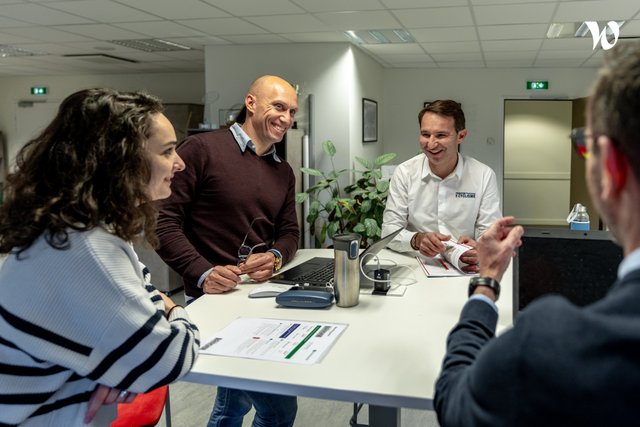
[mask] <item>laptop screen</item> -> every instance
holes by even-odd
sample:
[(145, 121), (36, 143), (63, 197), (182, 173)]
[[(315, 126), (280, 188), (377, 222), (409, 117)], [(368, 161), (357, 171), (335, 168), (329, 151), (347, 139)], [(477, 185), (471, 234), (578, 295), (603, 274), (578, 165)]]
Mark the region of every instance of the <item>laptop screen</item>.
[(610, 233), (606, 231), (575, 231), (567, 229), (540, 228), (530, 227), (525, 229), (525, 233), (522, 238), (522, 245), (517, 251), (513, 263), (513, 308), (514, 316), (539, 296), (551, 293), (563, 295), (576, 305), (583, 306), (602, 298), (616, 279), (618, 266), (623, 257), (622, 249), (612, 241)]

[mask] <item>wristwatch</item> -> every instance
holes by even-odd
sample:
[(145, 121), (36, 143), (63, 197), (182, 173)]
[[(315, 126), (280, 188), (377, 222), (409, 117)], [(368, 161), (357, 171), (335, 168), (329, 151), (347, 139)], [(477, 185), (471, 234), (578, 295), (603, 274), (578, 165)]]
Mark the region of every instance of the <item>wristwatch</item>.
[(278, 250), (274, 249), (269, 249), (268, 252), (270, 252), (274, 255), (275, 259), (274, 260), (274, 266), (273, 270), (274, 272), (278, 272), (282, 267), (283, 262), (281, 253)]
[(468, 291), (468, 296), (470, 297), (478, 286), (485, 286), (491, 288), (494, 292), (496, 296), (496, 301), (498, 300), (500, 293), (500, 285), (498, 281), (492, 278), (486, 277), (474, 277), (470, 279)]

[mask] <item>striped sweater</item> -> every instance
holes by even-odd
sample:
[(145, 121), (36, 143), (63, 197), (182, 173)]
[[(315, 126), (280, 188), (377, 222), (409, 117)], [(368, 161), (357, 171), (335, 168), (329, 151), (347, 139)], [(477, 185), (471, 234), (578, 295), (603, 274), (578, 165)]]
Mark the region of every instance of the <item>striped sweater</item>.
[[(175, 381), (187, 373), (195, 361), (199, 345), (198, 331), (182, 308), (172, 310), (170, 318), (165, 319), (162, 298), (149, 282), (149, 273), (139, 261), (131, 245), (101, 228), (83, 232), (69, 231), (69, 248), (62, 250), (54, 249), (41, 237), (18, 257), (9, 255), (0, 269), (0, 425), (45, 426), (82, 426), (91, 393), (100, 384), (141, 393)], [(101, 407), (92, 425), (108, 425), (116, 416), (116, 404)]]

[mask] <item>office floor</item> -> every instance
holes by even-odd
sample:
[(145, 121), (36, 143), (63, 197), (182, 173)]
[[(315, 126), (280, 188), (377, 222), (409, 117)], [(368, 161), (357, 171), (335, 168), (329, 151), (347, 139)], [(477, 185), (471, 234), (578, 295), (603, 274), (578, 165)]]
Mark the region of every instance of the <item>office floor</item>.
[[(183, 382), (178, 382), (170, 386), (171, 414), (171, 422), (173, 427), (205, 427), (211, 411), (216, 391), (216, 387)], [(294, 427), (348, 427), (353, 411), (353, 404), (348, 402), (341, 402), (307, 398), (298, 398), (298, 404), (299, 408)], [(439, 427), (435, 412), (410, 409), (402, 409), (401, 414), (402, 427)], [(364, 405), (357, 419), (359, 424), (368, 424), (368, 407)], [(184, 297), (182, 292), (175, 292), (170, 296), (177, 304), (184, 304)], [(250, 427), (253, 416), (253, 411), (244, 420), (243, 427)], [(164, 414), (157, 426), (162, 427), (166, 425)]]

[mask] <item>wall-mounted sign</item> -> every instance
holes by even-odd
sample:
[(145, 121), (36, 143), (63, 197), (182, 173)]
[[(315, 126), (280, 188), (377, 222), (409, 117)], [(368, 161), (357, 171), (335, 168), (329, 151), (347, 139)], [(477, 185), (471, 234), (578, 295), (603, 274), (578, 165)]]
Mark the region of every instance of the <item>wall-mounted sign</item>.
[(48, 89), (47, 87), (33, 86), (35, 87), (31, 87), (31, 94), (34, 95), (45, 95), (48, 93)]
[(527, 81), (527, 90), (548, 90), (549, 88), (549, 82), (547, 81)]

